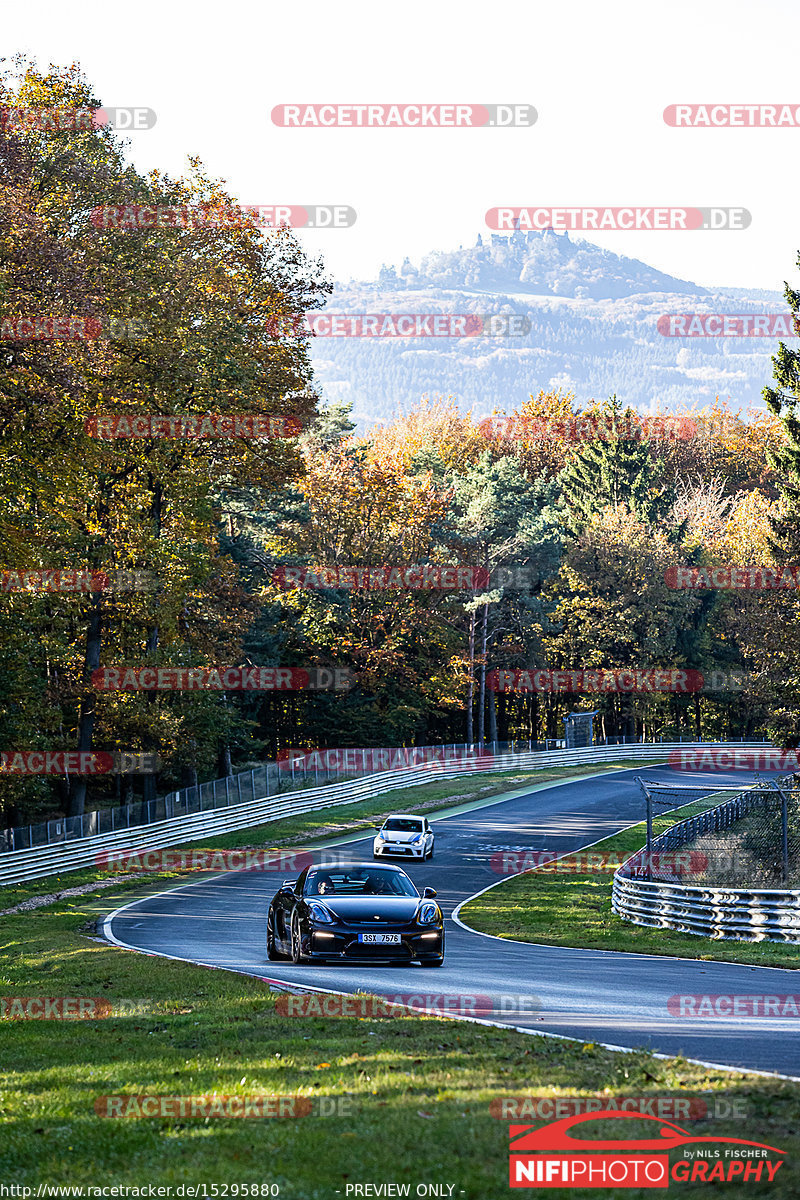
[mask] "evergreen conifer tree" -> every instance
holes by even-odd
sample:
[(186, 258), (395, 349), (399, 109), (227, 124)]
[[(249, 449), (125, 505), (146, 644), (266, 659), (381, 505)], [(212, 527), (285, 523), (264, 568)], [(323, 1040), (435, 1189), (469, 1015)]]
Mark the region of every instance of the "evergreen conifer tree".
[(647, 441), (636, 435), (637, 423), (636, 416), (630, 408), (623, 409), (615, 394), (601, 408), (597, 438), (585, 444), (558, 476), (561, 493), (568, 508), (567, 525), (571, 532), (579, 533), (595, 513), (609, 506), (627, 508), (648, 524), (654, 524), (669, 511), (674, 500), (673, 490), (663, 485), (664, 465), (662, 459), (652, 457)]
[[(800, 550), (800, 417), (797, 413), (797, 407), (800, 402), (800, 352), (780, 342), (777, 354), (773, 358), (773, 375), (776, 386), (764, 388), (762, 393), (767, 406), (783, 425), (785, 441), (781, 448), (767, 453), (768, 462), (778, 473), (777, 485), (786, 510), (770, 522), (773, 536), (771, 540), (773, 550), (781, 561), (797, 561)], [(785, 284), (785, 298), (794, 315), (795, 328), (800, 332), (800, 293)]]

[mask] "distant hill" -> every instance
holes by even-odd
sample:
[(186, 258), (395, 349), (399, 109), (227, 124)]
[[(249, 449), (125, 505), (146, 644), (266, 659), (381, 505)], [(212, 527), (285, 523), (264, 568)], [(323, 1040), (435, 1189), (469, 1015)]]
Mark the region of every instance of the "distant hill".
[(324, 398), (351, 401), (360, 432), (375, 422), (383, 422), (418, 402), (422, 395), (453, 395), (463, 411), (471, 408), (478, 419), (497, 408), (509, 411), (540, 390), (559, 386), (574, 391), (580, 402), (614, 393), (640, 411), (706, 406), (718, 394), (737, 407), (762, 406), (761, 391), (770, 381), (777, 339), (668, 338), (658, 332), (657, 321), (662, 314), (692, 312), (786, 312), (785, 301), (779, 292), (730, 288), (709, 289), (671, 276), (587, 242), (549, 231), (480, 237), (473, 248), (427, 254), (417, 268), (406, 259), (401, 267), (383, 267), (377, 281), (359, 281), (337, 286), (326, 309), (332, 313), (515, 313), (530, 317), (531, 331), (525, 337), (405, 338), (315, 338), (312, 343), (317, 382)]

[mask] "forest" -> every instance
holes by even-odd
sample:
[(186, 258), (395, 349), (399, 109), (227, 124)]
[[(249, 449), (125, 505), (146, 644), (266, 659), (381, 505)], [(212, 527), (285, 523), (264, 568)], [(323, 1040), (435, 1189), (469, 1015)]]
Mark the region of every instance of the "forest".
[[(135, 172), (109, 128), (15, 130), (0, 123), (0, 290), (3, 324), (0, 334), (0, 535), (4, 544), (0, 596), (0, 822), (11, 825), (154, 795), (250, 767), (290, 748), (412, 746), (561, 737), (566, 713), (593, 709), (599, 737), (787, 739), (800, 718), (798, 584), (791, 572), (744, 573), (744, 586), (715, 586), (714, 567), (782, 567), (799, 561), (800, 440), (798, 354), (781, 343), (764, 386), (764, 410), (735, 411), (724, 401), (646, 421), (609, 392), (583, 404), (568, 389), (536, 389), (520, 404), (492, 402), (495, 421), (463, 412), (451, 395), (431, 396), (358, 437), (349, 405), (319, 400), (309, 344), (296, 317), (325, 305), (333, 285), (286, 225), (266, 232), (245, 215), (234, 225), (201, 222), (129, 232), (96, 226), (90, 215), (100, 205), (141, 204), (230, 209), (237, 202), (194, 161), (186, 179)], [(15, 772), (15, 755), (32, 751), (156, 755), (159, 773), (96, 776)], [(12, 103), (41, 108), (90, 109), (98, 103), (78, 70), (29, 73)], [(529, 681), (537, 670), (577, 680), (604, 673), (677, 673), (699, 683), (693, 690), (535, 688)], [(797, 315), (800, 297), (787, 288), (786, 304)], [(299, 331), (276, 336), (276, 319)], [(0, 107), (12, 101), (0, 83)]]

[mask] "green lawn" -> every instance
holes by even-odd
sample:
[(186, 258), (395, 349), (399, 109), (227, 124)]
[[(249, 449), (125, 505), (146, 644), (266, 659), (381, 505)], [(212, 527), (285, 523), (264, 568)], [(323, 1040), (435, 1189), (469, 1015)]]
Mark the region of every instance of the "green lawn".
[[(769, 1195), (800, 1194), (800, 1134), (797, 1129), (800, 1085), (703, 1068), (680, 1060), (658, 1060), (641, 1051), (621, 1055), (598, 1047), (435, 1018), (355, 1019), (295, 1019), (276, 1015), (275, 998), (263, 981), (119, 950), (90, 939), (93, 916), (129, 897), (123, 886), (3, 919), (0, 935), (0, 993), (6, 996), (87, 996), (140, 1001), (139, 1014), (80, 1022), (20, 1020), (0, 1022), (0, 1181), (17, 1184), (124, 1185), (277, 1183), (283, 1198), (345, 1200), (346, 1183), (410, 1183), (452, 1184), (458, 1200), (508, 1200), (507, 1124), (489, 1114), (492, 1099), (517, 1095), (695, 1097), (744, 1105), (748, 1120), (712, 1119), (686, 1125), (697, 1133), (752, 1138), (786, 1149), (788, 1157)], [(201, 1095), (216, 1092), (226, 1095), (269, 1094), (347, 1100), (350, 1111), (288, 1119), (172, 1118), (113, 1119), (95, 1115), (94, 1100), (102, 1095)], [(398, 991), (417, 986), (420, 973), (398, 971)], [(680, 1192), (692, 1198), (708, 1192), (701, 1184), (685, 1184)], [(632, 1121), (625, 1136), (644, 1136), (644, 1129)], [(574, 1188), (569, 1196), (597, 1196), (596, 1191)], [(435, 982), (425, 973), (424, 987), (435, 992)], [(625, 1196), (651, 1196), (634, 1188)], [(606, 1123), (605, 1136), (620, 1135)]]
[[(552, 945), (664, 955), (790, 968), (800, 967), (800, 947), (769, 943), (751, 943), (717, 940), (635, 925), (618, 917), (611, 909), (613, 871), (587, 873), (568, 870), (569, 859), (559, 871), (555, 863), (544, 869), (534, 869), (512, 877), (462, 907), (459, 917), (473, 929), (505, 938)], [(619, 862), (645, 845), (646, 827), (642, 823), (593, 845), (591, 854), (610, 853)], [(720, 800), (707, 798), (652, 820), (655, 834)], [(576, 866), (585, 866), (585, 860), (578, 860)]]

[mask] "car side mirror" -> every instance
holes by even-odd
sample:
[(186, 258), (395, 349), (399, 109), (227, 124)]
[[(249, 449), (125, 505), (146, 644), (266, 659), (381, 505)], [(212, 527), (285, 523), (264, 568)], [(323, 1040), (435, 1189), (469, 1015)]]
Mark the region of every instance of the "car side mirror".
[(437, 891), (430, 887), (425, 887), (423, 893), (423, 898), (433, 898), (437, 896)]
[(295, 880), (284, 880), (281, 886), (280, 891), (294, 891), (297, 881)]

